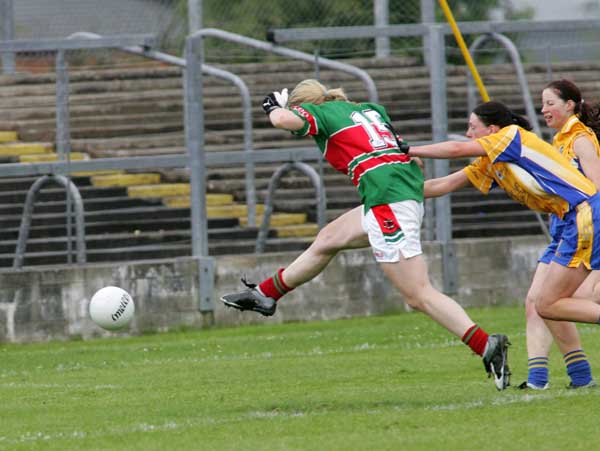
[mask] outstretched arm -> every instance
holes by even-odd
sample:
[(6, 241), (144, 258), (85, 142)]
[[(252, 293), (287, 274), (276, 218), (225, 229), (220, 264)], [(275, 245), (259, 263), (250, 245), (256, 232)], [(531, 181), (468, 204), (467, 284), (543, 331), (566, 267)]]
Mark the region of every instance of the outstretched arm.
[(472, 157), (482, 156), (486, 155), (485, 151), (481, 145), (476, 141), (467, 141), (465, 142), (453, 141), (444, 142), (420, 146), (411, 146), (410, 148), (409, 155), (419, 157), (442, 159), (448, 159)]
[(282, 108), (277, 108), (268, 115), (271, 122), (274, 127), (288, 130), (293, 131), (300, 130), (304, 125), (304, 121), (299, 117), (289, 110)]
[(462, 169), (458, 171), (443, 177), (426, 180), (424, 184), (424, 196), (427, 198), (438, 197), (457, 190), (468, 185), (469, 181), (467, 175)]

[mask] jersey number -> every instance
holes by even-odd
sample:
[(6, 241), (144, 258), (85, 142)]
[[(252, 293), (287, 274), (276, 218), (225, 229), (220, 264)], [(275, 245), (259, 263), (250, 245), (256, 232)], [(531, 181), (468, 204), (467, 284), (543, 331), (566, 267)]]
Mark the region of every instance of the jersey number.
[(379, 113), (373, 110), (369, 109), (361, 112), (356, 111), (351, 114), (351, 118), (355, 124), (361, 125), (369, 137), (371, 146), (375, 149), (380, 149), (388, 147), (390, 144), (394, 146), (396, 145), (394, 138), (391, 136), (391, 132), (382, 119)]

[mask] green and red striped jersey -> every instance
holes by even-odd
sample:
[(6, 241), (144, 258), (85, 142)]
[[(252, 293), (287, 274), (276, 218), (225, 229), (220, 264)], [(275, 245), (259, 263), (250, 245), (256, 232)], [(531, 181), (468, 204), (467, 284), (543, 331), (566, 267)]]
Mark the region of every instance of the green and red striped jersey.
[(306, 122), (303, 128), (291, 133), (302, 136), (309, 135), (313, 137), (325, 158), (334, 168), (347, 175), (358, 189), (365, 211), (376, 205), (387, 204), (407, 200), (423, 201), (423, 174), (417, 164), (406, 154), (400, 151), (392, 133), (386, 124), (391, 122), (384, 108), (380, 105), (373, 103), (355, 103), (340, 101), (331, 101), (318, 105), (306, 103), (290, 108), (294, 113)]

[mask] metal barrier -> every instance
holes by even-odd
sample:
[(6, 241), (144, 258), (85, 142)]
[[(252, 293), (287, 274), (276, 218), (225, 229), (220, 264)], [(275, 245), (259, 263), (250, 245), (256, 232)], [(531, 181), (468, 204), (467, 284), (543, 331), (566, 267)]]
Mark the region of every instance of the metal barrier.
[[(423, 37), (429, 33), (428, 27), (432, 25), (441, 26), (443, 35), (452, 35), (452, 28), (447, 24), (438, 23), (436, 24), (425, 23), (421, 24), (404, 24), (373, 27), (372, 26), (322, 27), (305, 28), (273, 29), (269, 30), (267, 37), (271, 42), (280, 44), (295, 41), (309, 41), (349, 39), (395, 37)], [(520, 32), (569, 31), (597, 30), (600, 26), (600, 20), (596, 19), (589, 20), (541, 21), (529, 21), (525, 20), (511, 21), (479, 21), (459, 22), (458, 26), (463, 34), (474, 34), (495, 32), (502, 33)]]
[[(252, 125), (252, 104), (249, 90), (245, 82), (238, 76), (230, 72), (208, 65), (204, 64), (201, 69), (206, 74), (229, 81), (239, 89), (242, 100), (243, 109), (244, 151), (248, 157), (245, 162), (245, 180), (246, 194), (247, 216), (248, 224), (252, 226), (256, 225), (256, 197), (254, 160), (250, 157), (253, 150)], [(152, 50), (146, 47), (137, 45), (138, 46), (129, 46), (120, 48), (122, 51), (166, 63), (181, 67), (185, 69), (187, 64), (185, 59)], [(70, 36), (69, 39), (77, 38), (98, 39), (103, 37), (94, 33), (86, 32), (78, 32)]]
[[(84, 211), (83, 202), (79, 191), (73, 182), (66, 177), (61, 175), (46, 175), (37, 179), (30, 188), (27, 194), (18, 236), (13, 265), (13, 269), (18, 269), (22, 267), (23, 263), (26, 244), (29, 234), (33, 211), (35, 201), (39, 192), (44, 185), (51, 181), (58, 183), (65, 188), (68, 194), (74, 201), (76, 225), (77, 263), (86, 263), (86, 257), (85, 231), (84, 218)], [(67, 202), (67, 218), (70, 218), (69, 204)], [(67, 220), (67, 227), (70, 231), (70, 222)]]
[(323, 182), (320, 176), (312, 167), (305, 163), (299, 162), (289, 162), (279, 167), (274, 173), (269, 181), (267, 197), (265, 203), (265, 209), (263, 219), (258, 234), (255, 249), (255, 253), (263, 253), (267, 236), (273, 209), (273, 196), (280, 180), (286, 173), (292, 170), (299, 170), (309, 177), (315, 188), (316, 194), (317, 218), (317, 222), (319, 230), (325, 226), (326, 222), (326, 196)]
[[(506, 36), (495, 32), (491, 32), (477, 37), (473, 42), (469, 48), (469, 52), (474, 55), (478, 48), (486, 42), (490, 40), (494, 40), (502, 45), (507, 51), (510, 57), (516, 72), (526, 110), (534, 131), (538, 136), (542, 136), (537, 115), (533, 103), (524, 69), (521, 60), (519, 52), (512, 40)], [(471, 74), (469, 72), (468, 79), (468, 88), (467, 92), (468, 98), (468, 110), (471, 111), (475, 108), (475, 88)]]
[[(221, 39), (258, 49), (267, 52), (311, 63), (315, 61), (314, 55), (276, 45), (272, 43), (258, 40), (222, 30), (210, 28), (206, 28), (198, 31), (191, 35), (188, 40), (201, 39), (205, 37), (212, 37)], [(322, 66), (348, 73), (355, 76), (363, 81), (367, 90), (370, 102), (378, 102), (378, 97), (377, 90), (374, 82), (367, 72), (354, 66), (325, 58), (319, 56), (318, 63)]]

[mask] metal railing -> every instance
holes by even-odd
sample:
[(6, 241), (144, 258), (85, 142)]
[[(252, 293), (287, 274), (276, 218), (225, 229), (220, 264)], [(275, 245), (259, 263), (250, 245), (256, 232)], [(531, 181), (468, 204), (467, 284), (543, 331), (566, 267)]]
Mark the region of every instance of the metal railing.
[[(541, 137), (541, 131), (538, 119), (532, 99), (529, 87), (519, 52), (512, 40), (506, 36), (495, 32), (491, 32), (477, 37), (473, 42), (469, 48), (470, 55), (475, 55), (477, 51), (482, 45), (488, 41), (493, 40), (501, 44), (509, 54), (516, 73), (527, 114), (533, 127), (534, 132)], [(468, 78), (467, 96), (468, 100), (468, 110), (471, 111), (475, 108), (475, 86), (470, 72)]]
[[(430, 25), (441, 26), (443, 35), (452, 35), (452, 28), (447, 24), (437, 23), (439, 24), (412, 24), (392, 25), (375, 27), (371, 26), (325, 27), (278, 29), (270, 29), (267, 36), (271, 42), (279, 44), (296, 41), (313, 41), (347, 39), (391, 37), (423, 37), (428, 35)], [(499, 33), (563, 31), (597, 30), (600, 26), (600, 20), (596, 19), (588, 20), (538, 21), (521, 20), (517, 21), (479, 21), (459, 22), (458, 26), (463, 34), (479, 34), (495, 32)]]
[(274, 194), (282, 177), (287, 173), (293, 170), (299, 170), (309, 177), (315, 189), (316, 196), (317, 222), (319, 230), (325, 226), (326, 222), (326, 196), (323, 182), (321, 176), (312, 167), (305, 163), (301, 162), (290, 162), (281, 166), (275, 171), (270, 180), (268, 186), (268, 191), (265, 203), (265, 209), (263, 219), (259, 230), (255, 248), (255, 252), (259, 253), (263, 253), (273, 210), (273, 200)]
[[(13, 264), (13, 269), (17, 269), (21, 268), (23, 264), (27, 241), (29, 234), (35, 202), (40, 191), (46, 184), (53, 181), (64, 187), (67, 193), (68, 197), (73, 199), (75, 208), (77, 256), (77, 263), (86, 263), (85, 220), (83, 202), (79, 191), (73, 182), (63, 175), (46, 175), (39, 178), (33, 183), (28, 191), (23, 209), (23, 213), (18, 236)], [(70, 218), (70, 203), (67, 201), (67, 218)], [(69, 237), (67, 240), (67, 247), (71, 246)], [(70, 231), (71, 227), (69, 221), (66, 228)], [(70, 253), (68, 253), (69, 258), (70, 260)]]
[[(258, 40), (222, 30), (210, 28), (206, 28), (198, 31), (191, 35), (188, 39), (202, 39), (206, 37), (212, 37), (232, 42), (264, 51), (270, 53), (294, 59), (311, 63), (315, 62), (315, 56), (307, 53)], [(374, 82), (367, 72), (349, 64), (343, 63), (326, 58), (320, 57), (317, 59), (319, 65), (328, 68), (341, 71), (355, 76), (361, 80), (364, 84), (371, 102), (377, 102), (378, 98), (377, 89)]]

